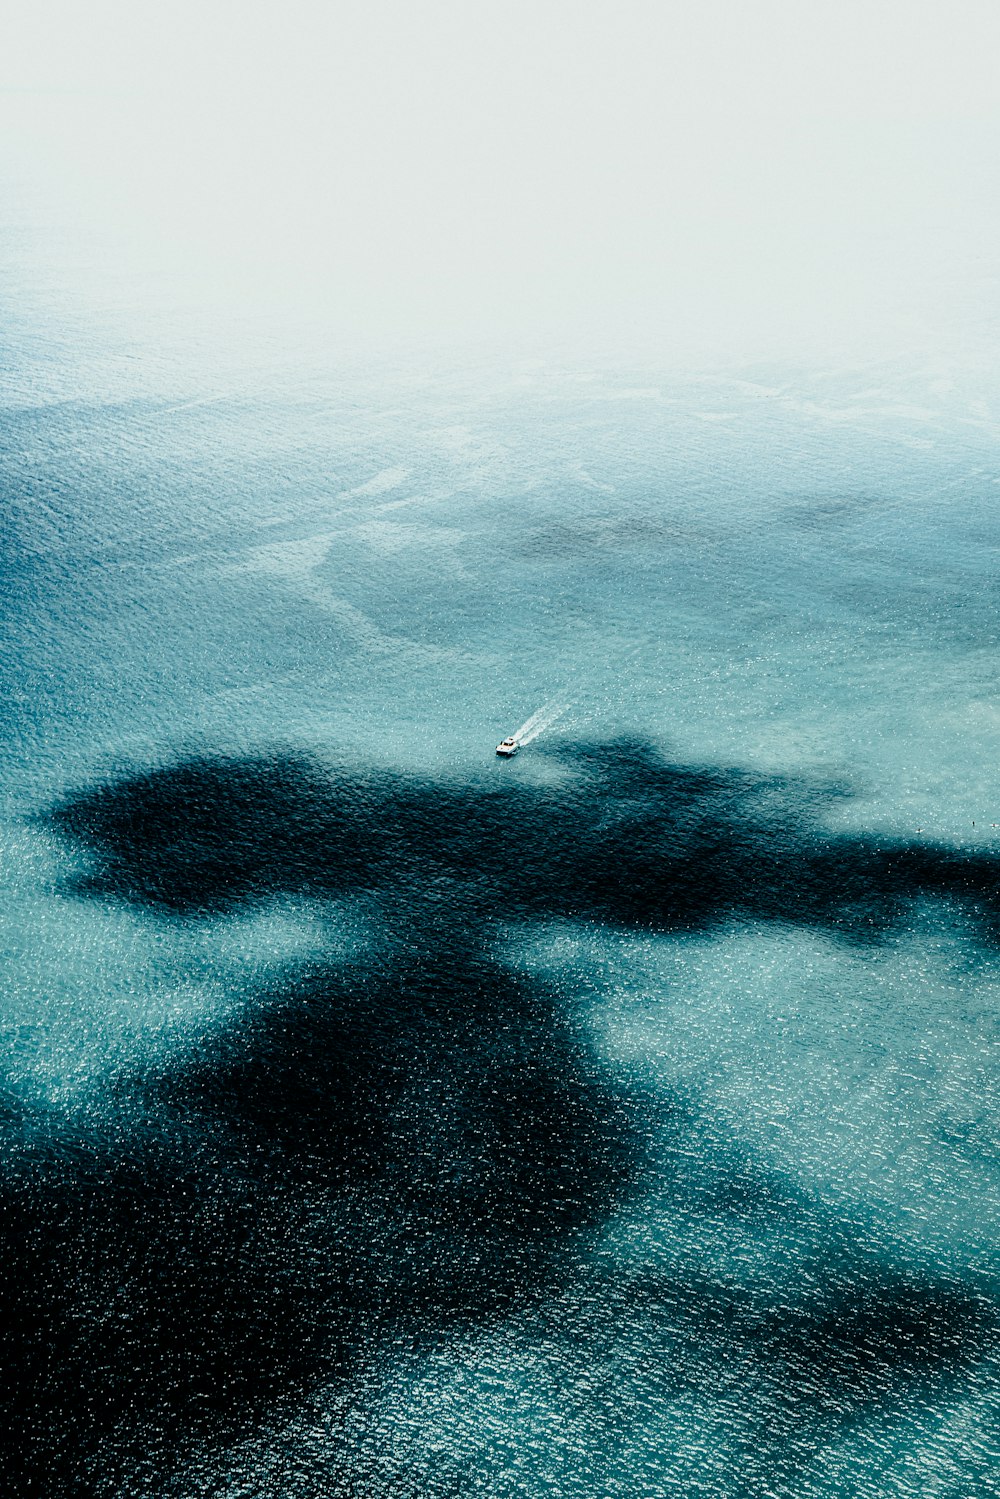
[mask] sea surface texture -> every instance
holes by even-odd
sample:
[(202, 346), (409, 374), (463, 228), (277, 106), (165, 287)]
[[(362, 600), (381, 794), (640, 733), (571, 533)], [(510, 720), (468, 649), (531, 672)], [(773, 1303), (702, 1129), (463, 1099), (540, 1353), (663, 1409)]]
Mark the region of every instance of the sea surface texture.
[[(3, 545), (3, 1060), (4, 1494), (95, 1499), (698, 1499), (983, 1499), (1000, 1491), (998, 998), (1000, 994), (999, 428), (980, 376), (942, 362), (667, 372), (651, 361), (348, 359), (320, 351), (228, 362), (209, 348), (144, 354), (78, 330), (37, 343), (13, 322), (0, 384)], [(497, 759), (496, 742), (533, 719), (515, 759)]]

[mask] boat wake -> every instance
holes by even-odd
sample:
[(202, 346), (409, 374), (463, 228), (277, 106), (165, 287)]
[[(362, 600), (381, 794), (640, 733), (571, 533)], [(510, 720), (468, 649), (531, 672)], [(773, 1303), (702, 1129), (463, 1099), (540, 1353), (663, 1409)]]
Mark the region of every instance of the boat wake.
[(511, 736), (522, 746), (529, 743), (554, 724), (570, 707), (570, 703), (559, 703), (553, 700), (541, 707)]

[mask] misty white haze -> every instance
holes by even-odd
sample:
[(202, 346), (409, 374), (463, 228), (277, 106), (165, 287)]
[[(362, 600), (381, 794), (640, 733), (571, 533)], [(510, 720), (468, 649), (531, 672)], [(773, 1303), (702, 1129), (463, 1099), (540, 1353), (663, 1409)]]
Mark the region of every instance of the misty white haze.
[(31, 262), (100, 307), (114, 301), (197, 317), (209, 311), (281, 324), (303, 319), (342, 338), (547, 341), (652, 346), (659, 356), (789, 354), (831, 347), (877, 351), (983, 334), (996, 312), (998, 19), (992, 4), (814, 3), (440, 4), (74, 4), (45, 2), (8, 7), (0, 66), (0, 169), (12, 225), (31, 224)]

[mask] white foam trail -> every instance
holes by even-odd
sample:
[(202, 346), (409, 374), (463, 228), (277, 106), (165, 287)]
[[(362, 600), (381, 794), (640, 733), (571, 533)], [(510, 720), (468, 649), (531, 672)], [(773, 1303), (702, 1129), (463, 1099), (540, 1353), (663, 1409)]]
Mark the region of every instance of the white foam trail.
[(226, 393), (210, 395), (185, 401), (177, 404), (161, 408), (156, 414), (161, 415), (171, 414), (201, 406), (218, 403), (229, 398)]
[(543, 718), (546, 711), (548, 711), (548, 704), (546, 706), (538, 710), (526, 720), (512, 736), (520, 741), (526, 734), (530, 733), (537, 723)]
[(530, 743), (542, 733), (553, 725), (557, 719), (569, 709), (569, 703), (558, 703), (550, 702), (538, 710), (529, 718), (513, 736), (522, 745)]
[(513, 737), (520, 739), (533, 730), (537, 723), (541, 721), (554, 705), (551, 700), (534, 713), (522, 724)]

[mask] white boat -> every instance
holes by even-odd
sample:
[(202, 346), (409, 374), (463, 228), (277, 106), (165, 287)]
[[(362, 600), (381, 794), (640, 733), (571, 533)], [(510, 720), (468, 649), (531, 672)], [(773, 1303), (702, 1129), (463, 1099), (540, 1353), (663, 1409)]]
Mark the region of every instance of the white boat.
[(496, 747), (496, 755), (503, 757), (510, 757), (516, 754), (520, 746), (518, 740), (512, 737), (507, 737)]

